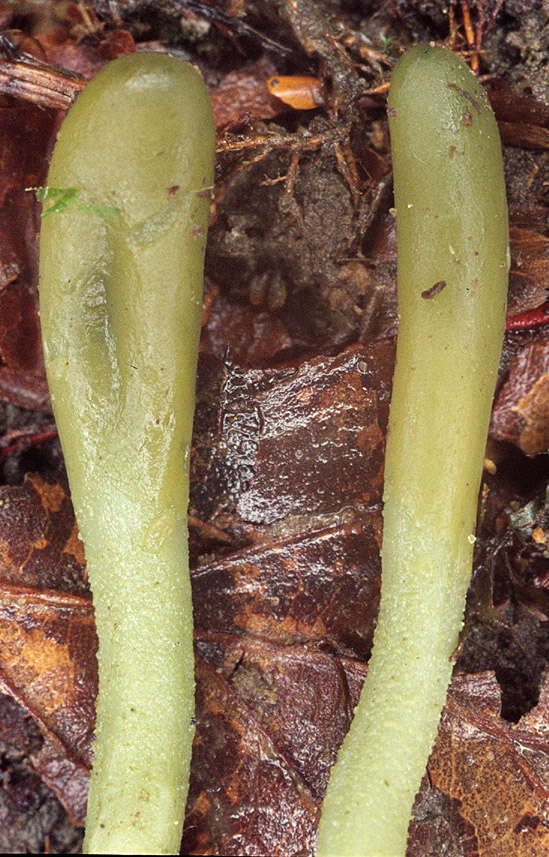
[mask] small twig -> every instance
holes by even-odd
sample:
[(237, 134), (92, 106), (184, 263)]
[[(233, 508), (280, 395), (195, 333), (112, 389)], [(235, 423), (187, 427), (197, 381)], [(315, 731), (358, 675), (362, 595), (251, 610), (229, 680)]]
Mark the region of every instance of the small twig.
[(75, 97), (86, 85), (87, 81), (80, 77), (60, 71), (35, 61), (31, 63), (25, 56), (25, 60), (0, 59), (0, 94), (14, 96), (38, 104), (43, 107), (65, 110), (69, 108)]
[(299, 170), (299, 153), (294, 151), (291, 155), (290, 162), (286, 177), (286, 183), (280, 205), (280, 210), (294, 217), (300, 227), (302, 234), (305, 234), (306, 230), (302, 211), (298, 204), (294, 194), (295, 185)]
[(389, 91), (390, 83), (386, 82), (375, 87), (368, 89), (362, 91), (361, 95), (381, 95), (385, 94)]
[(543, 325), (549, 324), (549, 301), (541, 306), (516, 315), (507, 317), (505, 328), (509, 331), (529, 329)]
[(265, 147), (269, 149), (275, 149), (286, 148), (294, 150), (313, 150), (327, 143), (341, 142), (345, 136), (340, 128), (333, 128), (328, 131), (314, 135), (303, 134), (299, 135), (269, 134), (262, 134), (238, 140), (224, 139), (217, 142), (216, 151), (221, 153), (228, 152), (241, 151), (250, 148)]
[(334, 142), (334, 149), (338, 170), (344, 179), (348, 186), (353, 200), (353, 204), (355, 211), (358, 209), (360, 200), (359, 177), (355, 158), (348, 143), (342, 145), (338, 142)]
[(193, 12), (198, 16), (222, 25), (242, 36), (255, 38), (266, 48), (271, 48), (284, 55), (291, 55), (293, 50), (280, 42), (259, 31), (244, 21), (234, 16), (227, 15), (219, 9), (212, 5), (194, 0), (185, 0), (184, 3), (179, 0), (171, 0), (166, 5), (173, 6), (177, 8), (183, 6)]
[(232, 543), (232, 538), (224, 531), (216, 526), (206, 522), (190, 514), (188, 516), (188, 525), (199, 531), (201, 538), (220, 542), (228, 544)]
[(479, 71), (479, 63), (478, 50), (482, 41), (482, 28), (478, 23), (475, 31), (473, 27), (468, 0), (462, 0), (461, 4), (461, 8), (466, 40), (468, 47), (472, 51), (470, 63), (471, 70), (477, 75)]
[(55, 426), (41, 432), (23, 430), (12, 432), (0, 440), (0, 442), (5, 441), (9, 442), (9, 445), (0, 448), (0, 461), (6, 460), (13, 455), (35, 446), (39, 445), (52, 439), (58, 436)]

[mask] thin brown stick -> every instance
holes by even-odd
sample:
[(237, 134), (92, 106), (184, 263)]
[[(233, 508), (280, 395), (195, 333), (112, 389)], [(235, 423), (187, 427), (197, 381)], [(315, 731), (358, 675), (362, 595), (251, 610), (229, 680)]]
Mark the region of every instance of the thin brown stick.
[(242, 139), (222, 139), (217, 142), (216, 151), (221, 153), (239, 151), (250, 148), (263, 147), (268, 149), (285, 148), (297, 150), (313, 150), (326, 143), (340, 142), (345, 138), (340, 128), (335, 128), (320, 134), (310, 135), (262, 134)]
[(45, 65), (19, 60), (0, 59), (0, 94), (13, 96), (46, 107), (65, 110), (69, 108), (77, 94), (86, 86), (87, 81), (81, 77), (61, 72)]

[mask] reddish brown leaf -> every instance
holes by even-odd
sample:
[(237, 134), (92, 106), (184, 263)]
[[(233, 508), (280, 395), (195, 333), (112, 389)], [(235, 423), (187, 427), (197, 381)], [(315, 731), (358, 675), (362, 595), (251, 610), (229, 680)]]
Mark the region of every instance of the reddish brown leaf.
[(525, 123), (507, 122), (499, 121), (498, 125), (504, 145), (516, 146), (524, 149), (543, 150), (549, 149), (549, 129), (538, 126)]
[[(365, 659), (369, 653), (379, 598), (379, 546), (381, 526), (380, 514), (371, 512), (358, 515), (349, 514), (347, 523), (309, 535), (278, 541), (232, 554), (225, 559), (201, 566), (192, 573), (196, 631), (203, 635), (209, 630), (258, 637), (285, 645), (306, 644), (323, 645), (336, 651)], [(216, 592), (215, 598), (208, 597), (211, 592)]]
[(247, 540), (257, 540), (270, 533), (302, 531), (335, 520), (347, 508), (363, 509), (381, 500), (384, 445), (384, 428), (387, 418), (392, 369), (393, 349), (391, 344), (381, 341), (371, 346), (351, 348), (334, 357), (322, 357), (272, 370), (249, 370), (228, 366), (219, 375), (216, 407), (210, 411), (209, 425), (202, 425), (200, 392), (203, 388), (211, 402), (212, 392), (209, 381), (198, 380), (199, 402), (191, 502), (192, 514), (219, 527), (245, 535)]
[(3, 650), (0, 681), (4, 688), (31, 712), (48, 735), (61, 744), (67, 757), (72, 761), (85, 767), (91, 762), (90, 743), (93, 726), (93, 701), (97, 680), (95, 627), (90, 599), (79, 596), (27, 589), (4, 585), (0, 591), (0, 637), (3, 642)]
[(252, 366), (265, 365), (282, 352), (290, 350), (294, 344), (281, 319), (277, 316), (266, 311), (259, 311), (250, 304), (235, 304), (230, 302), (224, 294), (217, 294), (212, 299), (210, 310), (205, 323), (201, 340), (201, 351), (212, 354), (222, 361), (229, 354), (232, 361), (241, 366)]
[(546, 334), (542, 339), (530, 344), (518, 352), (511, 364), (508, 375), (497, 396), (492, 416), (491, 435), (497, 439), (513, 442), (528, 455), (544, 453), (549, 449), (549, 334)]
[(365, 665), (359, 661), (334, 657), (333, 653), (308, 645), (276, 645), (253, 637), (237, 638), (233, 635), (198, 633), (197, 648), (201, 656), (223, 676), (239, 699), (249, 710), (251, 717), (265, 729), (312, 794), (319, 800), (324, 793), (336, 750), (345, 735), (365, 677)]
[(274, 646), (250, 639), (235, 640), (229, 634), (199, 640), (198, 647), (202, 657), (196, 662), (199, 682), (197, 735), (193, 751), (193, 772), (182, 849), (191, 854), (245, 855), (272, 854), (281, 857), (306, 857), (313, 854), (320, 803), (337, 749), (347, 730), (366, 673), (362, 664), (303, 647)]
[(65, 747), (53, 738), (47, 737), (39, 752), (31, 757), (33, 764), (43, 783), (54, 792), (67, 812), (74, 824), (84, 826), (86, 817), (89, 770), (87, 766), (83, 766), (80, 761), (76, 761), (68, 755)]
[(44, 783), (54, 790), (75, 822), (82, 824), (85, 817), (88, 769), (91, 759), (91, 737), (93, 728), (97, 670), (95, 657), (96, 639), (91, 602), (86, 593), (85, 570), (82, 544), (78, 538), (71, 502), (61, 484), (45, 482), (38, 474), (27, 478), (22, 486), (3, 487), (0, 492), (0, 639), (2, 643), (0, 686), (31, 712), (47, 740), (32, 760)]
[(130, 33), (117, 31), (108, 34), (105, 39), (95, 38), (77, 42), (71, 34), (70, 30), (64, 27), (58, 27), (39, 34), (38, 39), (45, 52), (48, 63), (61, 69), (78, 74), (87, 80), (91, 79), (99, 70), (107, 60), (116, 58), (116, 56), (135, 51), (135, 43)]
[(223, 677), (215, 670), (199, 661), (197, 675), (199, 686), (199, 726), (193, 750), (193, 769), (183, 850), (190, 854), (248, 855), (267, 854), (280, 857), (311, 854), (314, 840), (318, 808), (317, 802), (291, 764)]
[(42, 184), (45, 168), (45, 159), (54, 130), (54, 114), (33, 106), (20, 106), (0, 108), (0, 269), (3, 279), (0, 291), (0, 396), (27, 407), (44, 407), (47, 400), (37, 309), (37, 233), (38, 229), (37, 206), (33, 194), (24, 189)]
[[(499, 688), (493, 674), (485, 674), (454, 677), (447, 705), (440, 723), (438, 739), (428, 767), (431, 784), (449, 796), (451, 801), (451, 823), (454, 827), (454, 835), (460, 839), (463, 857), (501, 857), (506, 854), (515, 857), (546, 857), (549, 847), (549, 679), (542, 687), (538, 706), (514, 725), (501, 721)], [(420, 838), (415, 827), (407, 857), (425, 857), (428, 852), (412, 844)]]
[(549, 237), (539, 232), (514, 226), (510, 230), (510, 242), (512, 261), (510, 276), (510, 287), (508, 305), (508, 315), (512, 315), (535, 308), (546, 302), (549, 291)]
[(243, 125), (274, 117), (286, 110), (284, 104), (269, 92), (267, 81), (275, 72), (275, 68), (269, 59), (263, 58), (256, 63), (238, 71), (229, 72), (215, 89), (211, 89), (210, 94), (216, 128), (221, 129), (229, 127), (235, 129)]
[(501, 78), (494, 78), (486, 82), (486, 86), (492, 106), (498, 120), (506, 122), (525, 123), (549, 129), (549, 106), (526, 92), (519, 92), (511, 88), (507, 82)]
[(27, 477), (23, 486), (5, 486), (0, 489), (0, 585), (41, 589), (81, 595), (86, 594), (84, 553), (82, 543), (79, 538), (71, 502), (62, 484), (45, 482), (38, 474)]

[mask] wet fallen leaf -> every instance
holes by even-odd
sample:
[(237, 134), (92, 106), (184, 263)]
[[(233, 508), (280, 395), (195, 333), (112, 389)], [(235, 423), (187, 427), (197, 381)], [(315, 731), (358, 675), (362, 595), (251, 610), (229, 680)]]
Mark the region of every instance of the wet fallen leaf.
[(510, 273), (510, 289), (508, 305), (508, 315), (526, 311), (539, 306), (546, 302), (549, 292), (549, 237), (540, 232), (513, 225), (510, 230), (510, 242), (512, 258), (512, 267)]
[(38, 213), (33, 194), (24, 189), (42, 184), (46, 166), (46, 158), (55, 120), (54, 113), (33, 106), (20, 105), (0, 108), (0, 374), (0, 396), (25, 407), (40, 410), (47, 409), (48, 400), (40, 341), (40, 332), (37, 311), (37, 234), (39, 227)]
[[(513, 726), (500, 718), (500, 690), (494, 676), (489, 673), (476, 675), (455, 677), (440, 724), (437, 742), (428, 766), (429, 788), (434, 788), (449, 796), (451, 803), (450, 826), (456, 839), (461, 839), (465, 857), (500, 857), (504, 854), (516, 857), (543, 857), (549, 847), (549, 675), (541, 686), (539, 704)], [(420, 825), (415, 824), (412, 833), (412, 844), (407, 857), (432, 855), (442, 852), (415, 847), (415, 838), (421, 843)]]
[(235, 539), (255, 541), (282, 533), (301, 532), (328, 522), (380, 502), (385, 425), (387, 418), (393, 351), (391, 343), (379, 343), (374, 346), (352, 348), (335, 357), (321, 357), (264, 371), (203, 361), (199, 374), (190, 514), (233, 534)]
[(267, 86), (267, 81), (274, 72), (274, 65), (265, 58), (246, 68), (228, 73), (210, 93), (216, 128), (235, 130), (240, 128), (245, 124), (252, 124), (258, 121), (275, 117), (284, 111), (284, 107), (277, 98), (271, 95)]
[(506, 378), (496, 398), (492, 419), (492, 435), (498, 439), (514, 442), (526, 455), (534, 455), (547, 452), (549, 448), (549, 336), (545, 335), (542, 339), (520, 350), (513, 360)]

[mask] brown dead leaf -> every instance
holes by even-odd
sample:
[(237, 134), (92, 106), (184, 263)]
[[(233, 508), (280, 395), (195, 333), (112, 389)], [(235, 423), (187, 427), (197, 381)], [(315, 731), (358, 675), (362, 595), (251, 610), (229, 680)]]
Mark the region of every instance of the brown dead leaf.
[[(451, 805), (450, 823), (455, 837), (461, 839), (463, 857), (501, 857), (506, 854), (515, 857), (545, 857), (549, 848), (549, 675), (542, 686), (538, 705), (514, 726), (500, 719), (500, 691), (494, 676), (490, 673), (483, 674), (455, 677), (440, 724), (437, 742), (428, 766), (429, 786), (425, 781), (424, 788), (436, 788), (449, 797)], [(422, 838), (415, 824), (407, 857), (423, 857), (434, 852), (423, 850)]]
[(524, 420), (526, 425), (520, 436), (520, 447), (527, 454), (534, 455), (540, 452), (547, 452), (549, 448), (549, 372), (537, 379), (529, 391), (515, 406), (516, 410)]
[(0, 592), (0, 637), (2, 644), (1, 682), (5, 689), (30, 711), (49, 737), (62, 745), (66, 756), (71, 760), (84, 766), (91, 763), (90, 743), (94, 720), (93, 689), (97, 682), (97, 670), (95, 658), (96, 640), (91, 598), (48, 591), (39, 591), (2, 585)]
[(539, 340), (528, 345), (519, 351), (512, 361), (508, 374), (497, 395), (491, 421), (491, 434), (495, 439), (513, 442), (528, 456), (549, 451), (549, 335), (546, 334)]
[(232, 130), (244, 125), (271, 118), (285, 112), (286, 108), (277, 98), (270, 94), (266, 82), (275, 72), (275, 67), (269, 59), (264, 57), (257, 62), (245, 68), (230, 72), (224, 76), (218, 86), (210, 90), (210, 95), (216, 128), (220, 130), (228, 128)]
[(392, 344), (381, 341), (373, 345), (351, 348), (334, 357), (320, 357), (270, 370), (246, 369), (203, 362), (197, 387), (198, 403), (193, 466), (191, 508), (193, 516), (234, 534), (236, 540), (254, 541), (331, 523), (346, 510), (365, 509), (381, 500), (385, 426), (388, 412), (393, 356)]
[(498, 124), (503, 143), (507, 145), (519, 147), (525, 149), (541, 150), (545, 151), (549, 149), (549, 129), (526, 123), (519, 123), (499, 121)]
[(36, 474), (28, 477), (22, 486), (3, 486), (0, 495), (0, 686), (29, 711), (40, 726), (45, 738), (42, 748), (32, 755), (32, 761), (43, 782), (57, 794), (75, 823), (83, 824), (85, 817), (88, 769), (91, 759), (91, 742), (97, 669), (95, 657), (96, 639), (91, 602), (87, 590), (82, 543), (78, 538), (71, 502), (62, 483), (48, 482)]
[(48, 63), (59, 68), (79, 75), (88, 80), (92, 78), (107, 61), (136, 50), (136, 45), (130, 33), (125, 30), (117, 30), (106, 33), (104, 37), (98, 37), (81, 42), (76, 42), (72, 36), (70, 31), (64, 27), (60, 27), (40, 34), (37, 38), (44, 50)]
[(537, 126), (542, 128), (549, 129), (549, 106), (527, 92), (514, 89), (502, 78), (493, 78), (485, 83), (491, 103), (498, 120), (506, 122), (524, 123)]
[(510, 273), (510, 286), (507, 312), (509, 316), (539, 307), (546, 302), (549, 294), (549, 237), (537, 231), (516, 226), (511, 226), (510, 231), (510, 245), (512, 262)]
[(22, 486), (3, 486), (0, 492), (0, 583), (5, 586), (22, 587), (29, 589), (46, 590), (85, 596), (87, 592), (83, 546), (79, 538), (71, 502), (65, 486), (58, 482), (50, 483), (37, 474), (28, 475)]
[[(194, 854), (243, 855), (268, 854), (279, 857), (311, 854), (314, 841), (318, 804), (287, 758), (222, 676), (215, 670), (199, 661), (197, 667), (199, 712), (197, 734), (193, 750), (193, 777), (190, 788), (187, 822), (182, 847), (185, 853)], [(211, 775), (215, 771), (215, 787)]]
[(97, 667), (95, 655), (97, 645), (91, 599), (52, 591), (40, 591), (0, 584), (0, 639), (3, 643), (0, 670), (0, 688), (19, 702), (34, 718), (42, 730), (46, 740), (39, 753), (31, 758), (44, 783), (54, 790), (74, 821), (84, 824), (88, 773), (91, 762), (91, 741), (94, 725), (94, 707), (97, 684)]
[(46, 409), (48, 401), (40, 340), (36, 286), (37, 278), (37, 234), (39, 227), (37, 207), (33, 194), (24, 189), (42, 184), (45, 171), (45, 160), (54, 130), (54, 113), (33, 106), (24, 105), (15, 107), (1, 107), (0, 112), (0, 253), (2, 280), (0, 287), (0, 397), (29, 408)]
[(235, 305), (223, 294), (217, 293), (212, 299), (209, 313), (204, 324), (201, 341), (201, 352), (213, 354), (221, 362), (228, 355), (233, 362), (241, 366), (252, 366), (265, 365), (291, 349), (294, 343), (283, 322), (279, 317), (264, 310), (258, 310), (250, 304)]
[[(222, 633), (256, 637), (283, 645), (322, 645), (340, 653), (365, 659), (369, 653), (379, 597), (381, 515), (379, 511), (350, 516), (345, 524), (282, 540), (272, 540), (263, 545), (232, 553), (228, 558), (198, 566), (192, 574), (196, 626), (201, 635), (210, 630)], [(207, 595), (216, 592), (215, 600)]]

